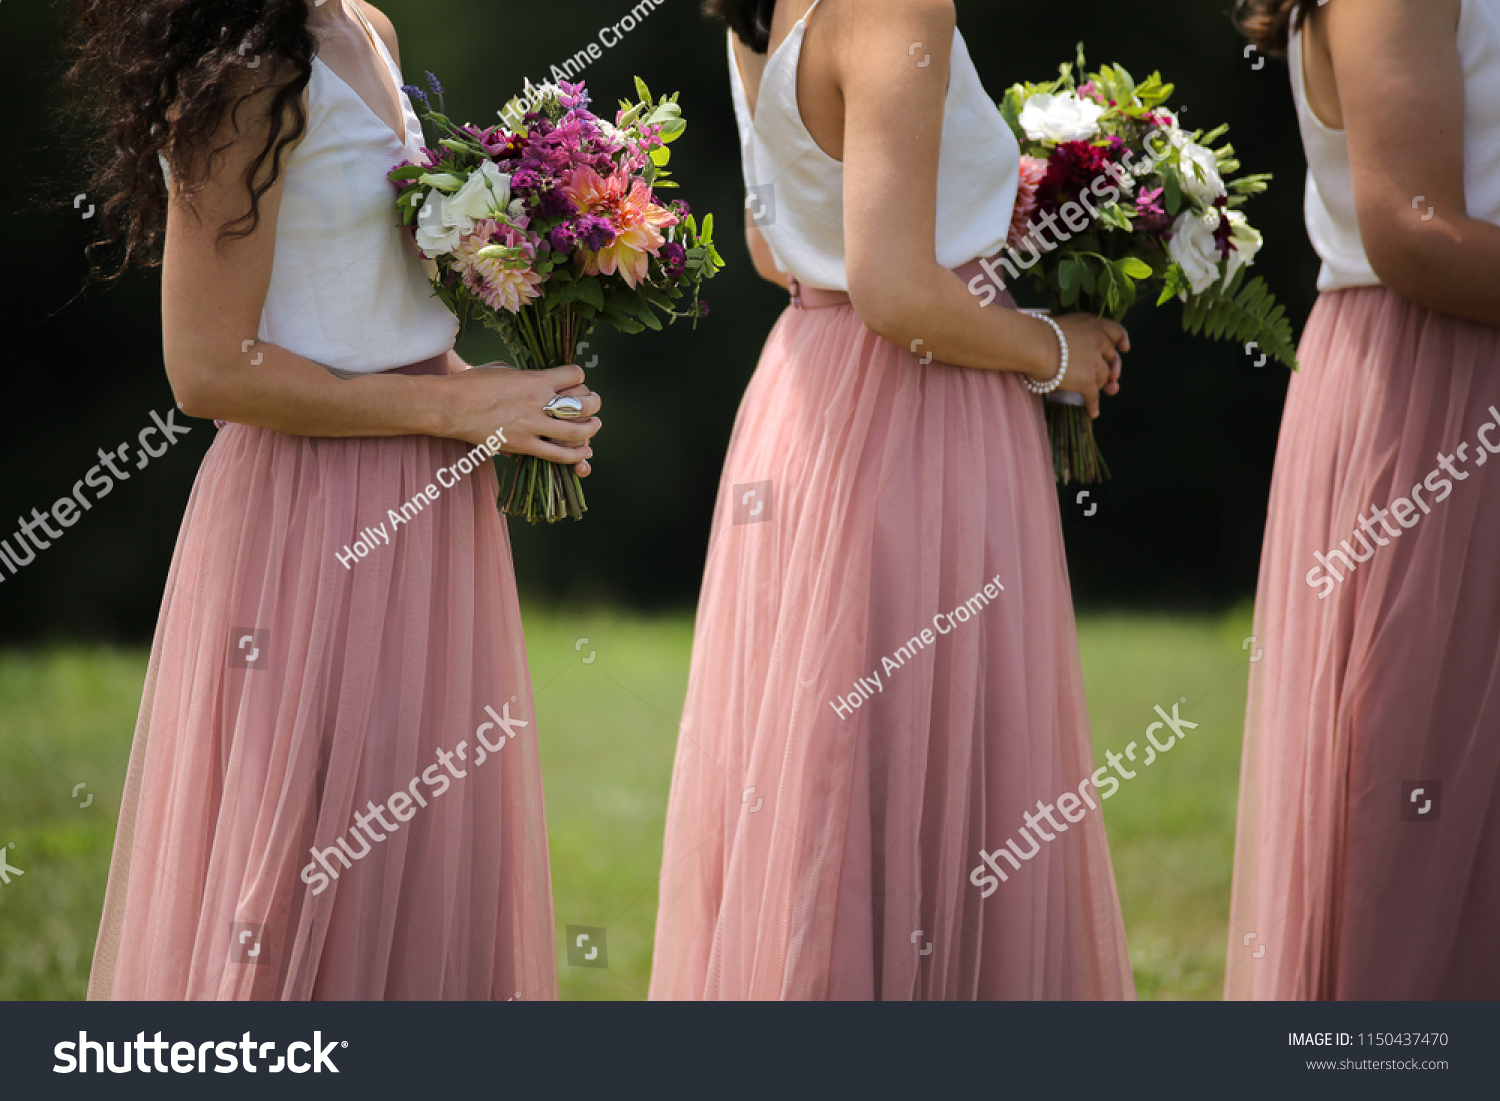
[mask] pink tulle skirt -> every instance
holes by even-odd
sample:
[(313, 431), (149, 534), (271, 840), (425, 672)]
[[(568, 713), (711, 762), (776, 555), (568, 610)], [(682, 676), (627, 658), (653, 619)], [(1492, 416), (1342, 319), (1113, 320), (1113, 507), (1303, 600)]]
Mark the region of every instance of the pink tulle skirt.
[(1074, 789), (1094, 770), (1056, 495), (1041, 407), (1016, 376), (927, 363), (868, 332), (848, 304), (786, 311), (773, 332), (740, 410), (726, 462), (710, 545), (667, 820), (651, 996), (660, 999), (954, 999), (1129, 998), (1134, 991), (1104, 828), (1097, 808), (1052, 830), (999, 879), (980, 856), (1021, 835), (1024, 815)]
[(432, 438), (304, 438), (233, 424), (221, 429), (198, 475), (171, 567), (128, 772), (89, 996), (96, 999), (551, 999), (557, 994), (553, 917), (537, 736), (508, 536), (496, 506), (497, 477), (490, 461), (464, 472), (465, 444)]
[(1282, 424), (1260, 575), (1246, 727), (1225, 996), (1268, 999), (1500, 998), (1500, 553), (1500, 331), (1424, 310), (1376, 287), (1322, 295), (1306, 329)]

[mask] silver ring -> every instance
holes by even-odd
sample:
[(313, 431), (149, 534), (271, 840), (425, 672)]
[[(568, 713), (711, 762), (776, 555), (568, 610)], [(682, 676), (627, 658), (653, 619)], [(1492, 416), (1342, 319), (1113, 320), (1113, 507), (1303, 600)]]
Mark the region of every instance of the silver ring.
[(568, 396), (557, 396), (550, 400), (544, 407), (545, 414), (555, 419), (572, 420), (579, 419), (583, 414), (583, 403), (579, 398)]

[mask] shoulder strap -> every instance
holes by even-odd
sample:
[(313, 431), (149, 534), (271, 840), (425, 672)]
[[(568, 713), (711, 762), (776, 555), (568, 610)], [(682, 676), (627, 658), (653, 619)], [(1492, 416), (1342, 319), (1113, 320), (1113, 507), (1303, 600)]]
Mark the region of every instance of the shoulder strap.
[(400, 75), (393, 58), (383, 39), (378, 33), (360, 8), (358, 0), (350, 0), (346, 7), (352, 8), (353, 12), (363, 26), (372, 44), (384, 59), (391, 70), (398, 75), (397, 84), (400, 85)]

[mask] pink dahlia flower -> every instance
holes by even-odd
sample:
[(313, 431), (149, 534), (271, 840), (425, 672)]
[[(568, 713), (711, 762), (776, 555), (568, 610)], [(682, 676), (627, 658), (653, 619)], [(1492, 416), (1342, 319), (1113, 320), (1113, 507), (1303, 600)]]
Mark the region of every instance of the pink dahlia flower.
[(517, 313), (524, 305), (541, 296), (539, 288), (544, 279), (532, 269), (536, 246), (523, 233), (504, 223), (487, 220), (476, 224), (473, 232), (464, 236), (452, 254), (453, 270), (461, 275), (465, 285), (493, 309)]
[(1023, 155), (1020, 159), (1019, 181), (1016, 203), (1007, 242), (1010, 247), (1017, 247), (1027, 238), (1028, 227), (1038, 207), (1037, 190), (1047, 172), (1046, 161)]
[(648, 277), (650, 260), (667, 241), (658, 230), (677, 224), (677, 216), (655, 202), (650, 188), (644, 181), (634, 180), (620, 172), (602, 178), (592, 167), (583, 167), (568, 173), (562, 189), (581, 213), (606, 219), (615, 231), (614, 241), (597, 251), (580, 248), (586, 275), (619, 273), (632, 289)]

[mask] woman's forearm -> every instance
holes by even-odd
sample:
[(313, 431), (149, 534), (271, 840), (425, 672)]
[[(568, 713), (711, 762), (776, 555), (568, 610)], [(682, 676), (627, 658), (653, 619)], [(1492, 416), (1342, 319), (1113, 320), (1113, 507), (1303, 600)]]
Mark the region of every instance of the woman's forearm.
[[(192, 364), (168, 350), (168, 373), (177, 399), (186, 415), (261, 427), (292, 435), (331, 437), (422, 435), (445, 436), (450, 428), (441, 376), (392, 374), (341, 377), (308, 359), (273, 344), (255, 344), (238, 361)], [(451, 351), (450, 371), (463, 369), (462, 361)]]
[(1500, 327), (1500, 226), (1461, 215), (1448, 218), (1435, 208), (1432, 219), (1391, 238), (1387, 245), (1371, 249), (1370, 262), (1385, 287), (1395, 294), (1426, 308), (1486, 325)]
[(1058, 366), (1060, 351), (1052, 329), (1034, 318), (990, 302), (992, 295), (975, 295), (956, 274), (934, 263), (923, 277), (904, 278), (897, 283), (883, 276), (869, 280), (851, 279), (853, 302), (868, 328), (885, 339), (924, 357), (930, 354), (935, 360), (956, 366), (1023, 373), (1038, 378), (1049, 378)]

